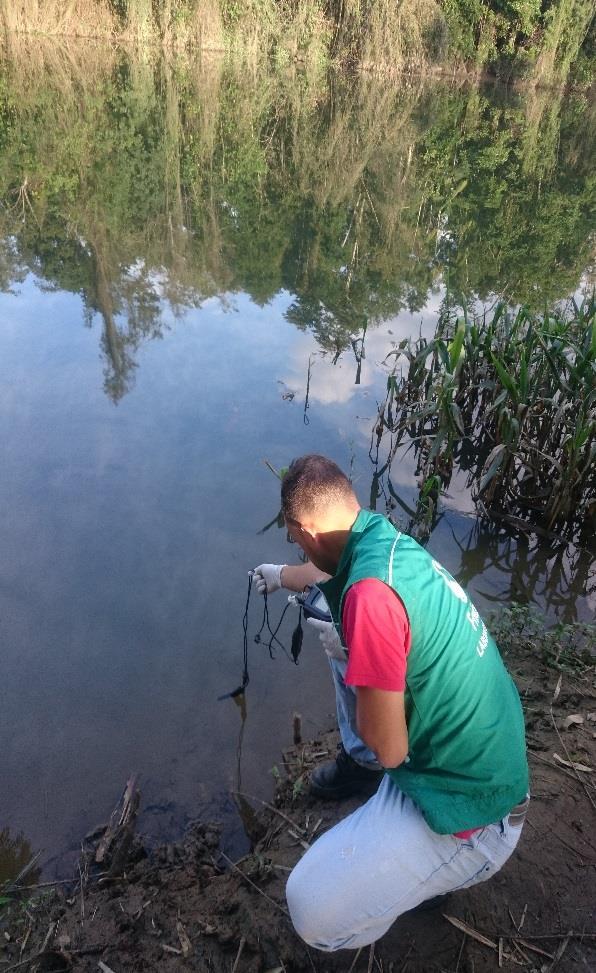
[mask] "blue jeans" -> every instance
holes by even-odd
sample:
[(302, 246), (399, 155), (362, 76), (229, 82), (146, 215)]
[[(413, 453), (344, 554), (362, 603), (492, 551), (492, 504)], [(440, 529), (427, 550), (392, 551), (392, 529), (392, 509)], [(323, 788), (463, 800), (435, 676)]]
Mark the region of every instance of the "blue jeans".
[(417, 807), (386, 774), (377, 792), (369, 801), (316, 840), (291, 872), (286, 889), (287, 902), (294, 927), (305, 942), (321, 950), (356, 949), (376, 941), (386, 932), (398, 916), (414, 908), (428, 898), (469, 887), (487, 880), (500, 869), (515, 849), (523, 823), (512, 816), (485, 827), (467, 839), (437, 834), (429, 828)]
[(358, 735), (356, 727), (356, 697), (355, 688), (345, 684), (344, 679), (347, 663), (330, 657), (329, 661), (335, 688), (338, 725), (342, 743), (347, 753), (358, 763), (370, 769), (380, 769), (380, 766), (374, 754), (364, 743)]

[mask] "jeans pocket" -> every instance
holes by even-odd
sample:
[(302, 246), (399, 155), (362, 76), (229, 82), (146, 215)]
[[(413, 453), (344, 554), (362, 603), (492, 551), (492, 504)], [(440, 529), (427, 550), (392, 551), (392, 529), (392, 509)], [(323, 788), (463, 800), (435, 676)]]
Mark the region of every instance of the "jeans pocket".
[(459, 847), (467, 850), (474, 851), (478, 846), (479, 841), (481, 840), (486, 828), (481, 828), (480, 830), (476, 831), (470, 836), (465, 838), (459, 837), (456, 835), (453, 836)]

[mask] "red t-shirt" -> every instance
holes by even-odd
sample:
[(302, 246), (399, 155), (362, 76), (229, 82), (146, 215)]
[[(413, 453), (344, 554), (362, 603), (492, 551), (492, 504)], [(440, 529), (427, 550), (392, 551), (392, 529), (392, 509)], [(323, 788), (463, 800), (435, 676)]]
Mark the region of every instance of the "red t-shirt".
[(346, 684), (401, 692), (405, 691), (406, 661), (411, 643), (410, 627), (404, 605), (392, 589), (377, 578), (360, 580), (350, 587), (344, 600), (342, 616), (342, 627), (346, 644), (349, 651), (349, 659), (345, 679)]
[[(404, 692), (408, 654), (411, 646), (411, 634), (409, 621), (404, 606), (399, 597), (390, 587), (378, 579), (363, 579), (351, 586), (344, 599), (342, 615), (342, 626), (345, 643), (349, 653), (345, 681), (347, 685), (362, 686), (396, 692)], [(457, 837), (466, 839), (479, 828), (455, 833)]]

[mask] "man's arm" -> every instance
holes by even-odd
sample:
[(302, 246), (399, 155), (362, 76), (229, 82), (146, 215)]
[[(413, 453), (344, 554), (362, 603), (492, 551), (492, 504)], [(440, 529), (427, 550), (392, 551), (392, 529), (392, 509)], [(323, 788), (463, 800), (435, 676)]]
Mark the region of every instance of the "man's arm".
[(394, 768), (404, 761), (408, 752), (408, 739), (403, 692), (391, 691), (362, 686), (357, 686), (356, 691), (356, 716), (358, 733), (363, 741), (375, 754), (380, 764), (386, 768)]
[(283, 587), (289, 590), (299, 592), (303, 591), (305, 587), (319, 582), (328, 580), (331, 576), (317, 568), (309, 561), (305, 563), (297, 565), (284, 565), (281, 572), (281, 583)]

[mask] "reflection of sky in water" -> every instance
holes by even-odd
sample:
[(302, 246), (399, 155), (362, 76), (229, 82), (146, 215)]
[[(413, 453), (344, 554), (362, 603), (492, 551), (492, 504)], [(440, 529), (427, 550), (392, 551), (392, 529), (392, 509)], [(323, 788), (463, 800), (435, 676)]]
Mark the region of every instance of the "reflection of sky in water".
[[(384, 395), (387, 371), (379, 366), (394, 342), (420, 331), (431, 337), (438, 304), (417, 315), (404, 314), (368, 332), (360, 386), (354, 386), (356, 363), (349, 348), (333, 366), (330, 355), (313, 357), (307, 425), (302, 421), (308, 361), (317, 348), (312, 335), (298, 331), (283, 318), (292, 296), (283, 292), (262, 309), (242, 295), (210, 301), (178, 318), (163, 308), (164, 335), (139, 347), (134, 385), (116, 406), (104, 393), (100, 319), (84, 328), (81, 302), (76, 296), (41, 290), (30, 275), (13, 295), (0, 294), (0, 433), (2, 442), (0, 604), (0, 630), (4, 648), (1, 777), (5, 783), (2, 818), (49, 854), (71, 846), (110, 809), (132, 768), (142, 773), (145, 808), (155, 809), (155, 831), (172, 829), (214, 801), (219, 807), (234, 779), (238, 713), (215, 699), (236, 685), (241, 672), (241, 621), (248, 568), (264, 560), (285, 562), (297, 556), (275, 526), (262, 537), (256, 534), (278, 511), (278, 486), (262, 459), (278, 468), (305, 451), (324, 451), (347, 470), (353, 455), (354, 480), (362, 502), (367, 504), (371, 474), (368, 446), (377, 403)], [(281, 657), (273, 663), (255, 646), (251, 648), (251, 681), (243, 757), (243, 786), (267, 793), (269, 770), (291, 738), (291, 713), (301, 711), (306, 734), (323, 725), (334, 706), (324, 661), (315, 640), (307, 638), (298, 674)], [(488, 547), (460, 552), (474, 526), (469, 498), (453, 493), (429, 546), (455, 574), (462, 572), (481, 602), (523, 594), (523, 584), (492, 565)], [(393, 479), (413, 495), (412, 458), (394, 466)], [(284, 603), (281, 595), (272, 607), (274, 618)]]

